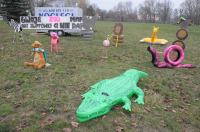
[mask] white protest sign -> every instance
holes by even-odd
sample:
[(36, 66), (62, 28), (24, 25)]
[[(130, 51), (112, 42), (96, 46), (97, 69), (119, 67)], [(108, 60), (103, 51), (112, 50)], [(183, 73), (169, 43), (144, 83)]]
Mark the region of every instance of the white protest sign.
[(83, 13), (82, 9), (81, 9), (78, 7), (35, 7), (35, 16), (42, 16), (40, 17), (47, 16), (61, 16), (76, 17), (82, 17), (83, 15)]
[(55, 16), (43, 17), (27, 16), (21, 16), (20, 19), (20, 23), (22, 28), (25, 29), (80, 29), (80, 31), (83, 27), (83, 22), (82, 17), (69, 17)]

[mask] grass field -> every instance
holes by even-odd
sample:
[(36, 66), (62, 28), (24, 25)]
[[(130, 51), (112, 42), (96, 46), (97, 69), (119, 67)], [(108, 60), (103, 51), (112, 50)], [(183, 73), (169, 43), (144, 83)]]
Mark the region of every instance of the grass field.
[[(50, 45), (50, 38), (46, 35), (28, 35), (29, 31), (26, 31), (25, 44), (17, 40), (16, 44), (12, 44), (13, 30), (9, 28), (7, 24), (0, 22), (0, 132), (9, 131), (22, 131), (26, 132), (43, 131), (82, 131), (86, 132), (93, 131), (119, 131), (121, 130), (129, 132), (136, 131), (155, 131), (200, 132), (200, 71), (199, 67), (200, 61), (200, 26), (191, 26), (189, 34), (190, 36), (186, 48), (186, 55), (184, 63), (191, 63), (197, 66), (197, 68), (191, 69), (159, 69), (153, 66), (150, 61), (151, 57), (147, 50), (147, 44), (139, 44), (139, 40), (150, 35), (153, 24), (124, 23), (125, 46), (117, 48), (110, 46), (108, 59), (102, 59), (102, 41), (105, 39), (106, 35), (111, 33), (115, 22), (97, 22), (95, 35), (92, 40), (86, 40), (80, 37), (72, 37), (66, 36), (61, 38), (61, 43), (65, 53), (58, 55), (49, 52), (48, 61), (53, 66), (40, 70), (36, 70), (24, 68), (23, 62), (32, 60), (31, 51), (31, 43), (37, 39), (43, 44), (43, 48), (49, 51)], [(121, 106), (116, 106), (105, 116), (91, 120), (87, 122), (78, 124), (75, 116), (75, 112), (81, 101), (81, 95), (87, 91), (92, 84), (104, 79), (116, 76), (131, 68), (136, 68), (148, 73), (150, 77), (140, 80), (138, 85), (145, 91), (145, 105), (139, 107), (132, 98), (132, 112), (124, 111)], [(159, 24), (160, 30), (158, 37), (167, 39), (171, 42), (176, 40), (175, 34), (179, 26), (177, 25), (165, 25)], [(165, 48), (161, 46), (154, 46), (161, 51)]]

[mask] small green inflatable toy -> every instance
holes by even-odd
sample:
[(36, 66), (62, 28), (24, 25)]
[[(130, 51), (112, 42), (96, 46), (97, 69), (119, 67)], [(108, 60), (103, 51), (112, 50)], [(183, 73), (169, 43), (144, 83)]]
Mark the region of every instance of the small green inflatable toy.
[(138, 82), (140, 78), (148, 76), (148, 74), (144, 72), (133, 69), (129, 70), (117, 77), (109, 79), (103, 80), (99, 82), (92, 86), (91, 85), (91, 90), (84, 94), (83, 96), (84, 98), (82, 102), (76, 112), (76, 114), (78, 121), (83, 122), (89, 120), (93, 118), (98, 117), (107, 113), (111, 110), (112, 107), (118, 104), (124, 103), (123, 108), (127, 110), (131, 111), (131, 102), (130, 98), (134, 95), (137, 95), (137, 99), (134, 101), (140, 104), (144, 104), (144, 92), (137, 86), (137, 82)]

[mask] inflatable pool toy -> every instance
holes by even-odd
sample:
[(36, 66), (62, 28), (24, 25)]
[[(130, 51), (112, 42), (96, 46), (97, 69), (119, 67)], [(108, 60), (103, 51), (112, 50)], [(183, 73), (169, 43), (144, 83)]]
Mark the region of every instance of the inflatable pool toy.
[(134, 101), (140, 104), (144, 104), (144, 92), (137, 86), (137, 82), (138, 82), (140, 78), (148, 76), (148, 74), (144, 72), (133, 69), (129, 70), (117, 77), (109, 79), (103, 80), (91, 86), (91, 90), (84, 94), (83, 96), (84, 98), (82, 102), (78, 108), (76, 112), (76, 116), (78, 120), (78, 121), (82, 122), (87, 121), (93, 118), (101, 116), (109, 112), (113, 106), (123, 103), (123, 108), (126, 110), (131, 111), (131, 102), (130, 98), (134, 95), (137, 95), (137, 99)]
[(180, 24), (181, 24), (181, 29), (180, 29), (176, 32), (176, 36), (178, 40), (175, 41), (170, 45), (166, 48), (165, 49), (163, 54), (164, 60), (165, 61), (161, 61), (160, 58), (160, 52), (159, 52), (154, 48), (150, 46), (149, 46), (147, 50), (151, 53), (152, 57), (152, 62), (154, 65), (155, 66), (159, 68), (176, 68), (174, 67), (181, 68), (191, 68), (195, 67), (194, 65), (190, 64), (182, 64), (183, 61), (185, 56), (185, 51), (184, 51), (186, 47), (185, 44), (184, 39), (185, 41), (188, 37), (188, 29), (187, 31), (188, 26), (193, 22), (191, 20), (181, 17), (179, 22), (177, 23)]
[(139, 41), (142, 43), (156, 44), (166, 44), (169, 42), (167, 40), (163, 39), (158, 39), (157, 36), (157, 32), (159, 31), (159, 27), (155, 27), (154, 25), (152, 33), (151, 38), (144, 38), (141, 40)]
[(47, 59), (47, 53), (44, 49), (40, 48), (42, 44), (38, 41), (35, 41), (32, 45), (33, 48), (32, 51), (34, 55), (34, 61), (32, 62), (25, 62), (24, 65), (29, 67), (33, 67), (35, 69), (40, 69), (45, 67), (46, 66), (50, 66), (50, 64), (46, 63)]
[(110, 46), (110, 42), (108, 38), (107, 39), (103, 41), (103, 45), (106, 49), (107, 48)]
[[(160, 58), (160, 53), (154, 48), (150, 46), (149, 46), (147, 50), (151, 53), (152, 57), (152, 62), (154, 65), (155, 66), (159, 68), (193, 68), (195, 67), (191, 64), (182, 64), (183, 61), (185, 56), (184, 57), (185, 53), (184, 55), (184, 50), (181, 46), (175, 45), (171, 45), (169, 46), (165, 49), (163, 54), (164, 60), (165, 61), (161, 61)], [(176, 58), (173, 58), (175, 57), (171, 55), (175, 53), (173, 52), (176, 52), (178, 54)]]
[(60, 43), (60, 39), (56, 32), (52, 32), (50, 33), (51, 37), (51, 52), (55, 51), (55, 52), (59, 53), (58, 52), (62, 49)]
[(108, 58), (108, 49), (110, 45), (110, 42), (108, 37), (107, 39), (103, 41), (103, 48), (104, 46), (103, 50), (103, 54), (102, 58)]
[(140, 104), (144, 104), (144, 92), (137, 86), (137, 82), (138, 82), (140, 78), (148, 76), (148, 74), (144, 72), (133, 69), (129, 70), (117, 77), (109, 79), (103, 80), (91, 86), (91, 90), (86, 93), (83, 95), (84, 99), (80, 105), (76, 112), (76, 114), (78, 121), (83, 122), (89, 120), (93, 118), (98, 117), (107, 113), (111, 110), (112, 107), (118, 104), (124, 103), (123, 108), (126, 110), (131, 111), (131, 101), (130, 99), (134, 94), (137, 95), (137, 99), (134, 101)]

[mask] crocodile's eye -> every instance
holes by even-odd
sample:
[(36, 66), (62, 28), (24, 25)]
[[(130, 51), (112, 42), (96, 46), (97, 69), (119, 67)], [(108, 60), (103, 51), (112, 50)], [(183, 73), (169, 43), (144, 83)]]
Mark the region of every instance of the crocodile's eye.
[(102, 92), (102, 95), (109, 96), (109, 94), (105, 92)]

